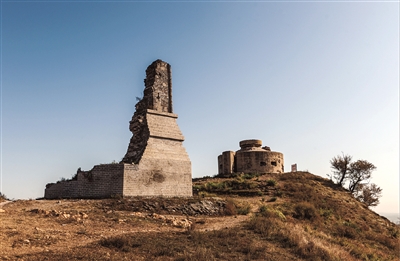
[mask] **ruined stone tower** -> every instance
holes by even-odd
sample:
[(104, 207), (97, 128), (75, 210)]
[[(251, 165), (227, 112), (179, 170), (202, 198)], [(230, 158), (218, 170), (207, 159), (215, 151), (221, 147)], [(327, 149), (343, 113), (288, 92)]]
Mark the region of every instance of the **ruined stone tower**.
[(73, 179), (60, 182), (47, 184), (45, 192), (45, 198), (103, 198), (115, 195), (130, 196), (179, 196), (183, 197), (192, 196), (192, 186), (191, 163), (183, 144), (184, 138), (177, 124), (177, 115), (173, 114), (172, 99), (172, 92), (171, 69), (169, 64), (160, 60), (156, 60), (146, 70), (145, 88), (143, 97), (136, 105), (136, 110), (130, 122), (129, 128), (133, 135), (128, 146), (127, 152), (121, 162), (117, 164), (105, 164), (97, 165), (87, 172), (79, 169)]
[[(170, 65), (160, 60), (156, 60), (147, 68), (146, 73), (144, 96), (136, 105), (136, 110), (130, 122), (130, 130), (133, 134), (127, 152), (122, 161), (126, 163), (133, 163), (137, 164), (141, 158), (150, 136), (158, 138), (161, 138), (183, 142), (184, 139), (176, 123), (177, 115), (172, 114), (172, 86)], [(167, 126), (151, 126), (152, 120), (159, 120), (163, 119), (169, 123)], [(155, 136), (157, 133), (162, 135), (159, 137)], [(154, 132), (150, 135), (150, 128)], [(170, 118), (167, 121), (165, 117)]]
[(184, 140), (184, 138), (176, 122), (177, 115), (172, 113), (173, 109), (172, 104), (172, 92), (171, 69), (169, 64), (160, 60), (156, 60), (147, 68), (146, 73), (144, 96), (136, 105), (136, 110), (130, 122), (130, 129), (133, 134), (127, 152), (122, 161), (122, 163), (137, 165), (139, 170), (143, 170), (142, 177), (138, 177), (134, 174), (126, 176), (129, 179), (135, 178), (135, 182), (129, 182), (126, 187), (128, 191), (133, 191), (142, 190), (140, 183), (144, 182), (147, 184), (150, 180), (155, 193), (162, 192), (163, 195), (176, 196), (192, 196), (191, 179), (191, 162), (182, 144)]

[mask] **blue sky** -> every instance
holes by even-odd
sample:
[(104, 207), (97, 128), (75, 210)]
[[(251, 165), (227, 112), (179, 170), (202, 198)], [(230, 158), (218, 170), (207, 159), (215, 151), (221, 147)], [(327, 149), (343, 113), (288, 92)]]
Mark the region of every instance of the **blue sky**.
[(356, 159), (365, 159), (378, 166), (372, 181), (384, 189), (381, 204), (373, 210), (380, 212), (399, 212), (399, 2), (218, 2), (150, 2), (42, 1), (1, 1), (1, 88), (1, 148), (1, 192), (12, 198), (35, 198), (43, 196), (46, 183), (58, 181), (61, 177), (70, 178), (79, 167), (87, 171), (97, 164), (121, 160), (125, 153), (131, 136), (128, 126), (134, 111), (137, 96), (142, 97), (146, 67), (158, 58), (172, 65), (174, 112), (179, 115), (178, 123), (186, 139), (184, 143), (192, 162), (193, 177), (217, 174), (217, 156), (224, 150), (239, 150), (239, 141), (245, 139), (260, 139), (273, 150), (284, 153), (286, 171), (295, 162), (299, 168), (324, 177), (330, 172), (329, 159), (344, 152)]

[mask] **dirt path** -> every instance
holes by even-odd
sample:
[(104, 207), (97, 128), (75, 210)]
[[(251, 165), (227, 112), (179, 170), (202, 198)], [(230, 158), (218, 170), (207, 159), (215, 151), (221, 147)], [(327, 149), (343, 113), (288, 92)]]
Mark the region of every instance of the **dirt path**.
[[(241, 223), (245, 221), (249, 218), (249, 215), (237, 215), (239, 216), (235, 216), (215, 217), (201, 218), (195, 221), (194, 229), (200, 231), (206, 231), (219, 230), (237, 226)], [(200, 223), (205, 222), (204, 225)]]

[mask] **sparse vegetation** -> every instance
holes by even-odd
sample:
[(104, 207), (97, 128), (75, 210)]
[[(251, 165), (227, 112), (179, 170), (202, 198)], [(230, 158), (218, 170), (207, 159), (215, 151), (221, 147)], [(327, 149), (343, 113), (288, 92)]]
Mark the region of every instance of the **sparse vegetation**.
[(225, 214), (228, 215), (237, 215), (235, 214), (242, 215), (248, 215), (246, 214), (250, 213), (251, 207), (249, 203), (247, 202), (239, 202), (232, 199), (228, 199), (225, 206)]
[(351, 162), (352, 158), (352, 156), (343, 154), (342, 152), (342, 156), (340, 155), (339, 155), (335, 157), (330, 161), (331, 167), (333, 169), (332, 174), (328, 174), (328, 177), (332, 180), (336, 182), (339, 186), (344, 186), (344, 182), (345, 182), (348, 176), (349, 172), (349, 166)]
[(356, 162), (352, 162), (352, 156), (343, 154), (335, 157), (330, 161), (332, 170), (333, 168), (332, 174), (327, 175), (340, 186), (344, 187), (348, 183), (348, 189), (358, 201), (365, 203), (368, 206), (377, 206), (379, 203), (379, 198), (381, 197), (382, 189), (375, 184), (370, 184), (370, 180), (372, 177), (372, 173), (376, 168), (373, 164), (365, 160), (357, 160)]
[(7, 201), (8, 199), (5, 194), (4, 194), (0, 192), (0, 202)]
[(236, 175), (235, 178), (222, 179), (216, 178), (217, 179), (210, 178), (206, 178), (213, 181), (200, 182), (198, 184), (194, 183), (193, 190), (197, 193), (202, 194), (202, 192), (217, 194), (236, 194), (242, 196), (261, 196), (262, 192), (258, 188), (259, 184), (254, 180), (248, 178), (247, 174), (240, 175)]
[(294, 208), (294, 212), (295, 212), (293, 216), (298, 219), (302, 219), (315, 220), (319, 218), (319, 216), (318, 212), (315, 208), (314, 205), (308, 202), (301, 202), (297, 204), (296, 204)]
[(64, 182), (68, 180), (69, 179), (67, 179), (63, 177), (61, 177), (57, 182), (57, 183), (62, 182)]
[[(12, 260), (170, 260), (178, 261), (191, 260), (342, 260), (350, 261), (361, 260), (398, 260), (400, 231), (398, 226), (377, 215), (352, 197), (346, 190), (329, 180), (304, 172), (262, 175), (249, 179), (240, 175), (232, 178), (210, 178), (195, 180), (194, 189), (201, 189), (199, 196), (188, 199), (182, 198), (125, 198), (119, 197), (103, 200), (16, 201), (5, 206), (6, 215), (1, 216), (0, 239), (2, 246), (0, 256)], [(229, 191), (244, 184), (255, 184), (255, 189), (264, 192), (263, 196), (253, 195), (219, 194), (218, 190)], [(176, 222), (186, 218), (193, 224), (189, 228), (179, 227), (167, 222), (160, 215), (169, 215), (176, 217)], [(214, 211), (211, 217), (202, 206), (206, 206)], [(268, 186), (268, 180), (276, 180), (275, 186)], [(201, 193), (218, 196), (202, 198)], [(279, 199), (275, 196), (276, 191), (282, 195)]]
[(248, 202), (245, 202), (241, 203), (236, 206), (237, 210), (237, 213), (240, 215), (248, 215), (246, 214), (250, 213), (251, 207), (249, 203)]
[(358, 185), (358, 190), (354, 193), (356, 198), (361, 202), (365, 203), (368, 206), (377, 206), (379, 203), (379, 198), (381, 197), (382, 189), (375, 184), (367, 184), (363, 185)]
[(276, 186), (277, 183), (276, 180), (272, 179), (268, 179), (270, 180), (267, 180), (267, 186)]

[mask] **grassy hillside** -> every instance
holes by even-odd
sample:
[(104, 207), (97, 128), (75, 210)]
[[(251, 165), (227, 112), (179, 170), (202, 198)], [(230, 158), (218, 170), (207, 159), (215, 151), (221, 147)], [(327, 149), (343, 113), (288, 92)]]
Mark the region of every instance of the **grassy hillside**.
[(190, 199), (134, 198), (98, 200), (21, 201), (5, 205), (0, 232), (0, 260), (268, 260), (400, 260), (399, 227), (370, 210), (364, 205), (356, 200), (346, 191), (328, 180), (309, 173), (297, 172), (298, 173), (270, 174), (261, 176), (244, 174), (229, 178), (203, 178), (194, 180), (193, 187), (196, 195)]
[(262, 239), (275, 242), (278, 246), (290, 249), (290, 252), (300, 258), (315, 260), (400, 260), (399, 227), (369, 209), (365, 205), (354, 199), (350, 193), (328, 180), (312, 174), (303, 172), (258, 176), (244, 175), (229, 179), (206, 179), (195, 182), (195, 187), (200, 195), (214, 193), (227, 193), (241, 195), (249, 194), (258, 195), (262, 193), (261, 200), (257, 204), (258, 210), (248, 222), (247, 228), (262, 236)]

